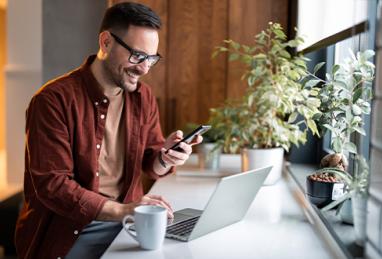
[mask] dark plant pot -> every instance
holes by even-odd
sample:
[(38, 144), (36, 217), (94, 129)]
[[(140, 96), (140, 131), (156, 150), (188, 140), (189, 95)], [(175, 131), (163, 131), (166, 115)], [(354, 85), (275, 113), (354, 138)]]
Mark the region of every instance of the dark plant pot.
[(334, 185), (339, 183), (333, 182), (323, 182), (314, 180), (307, 176), (306, 181), (306, 185), (307, 189), (306, 190), (306, 194), (311, 203), (315, 205), (319, 208), (321, 208), (327, 205), (332, 202), (333, 191)]

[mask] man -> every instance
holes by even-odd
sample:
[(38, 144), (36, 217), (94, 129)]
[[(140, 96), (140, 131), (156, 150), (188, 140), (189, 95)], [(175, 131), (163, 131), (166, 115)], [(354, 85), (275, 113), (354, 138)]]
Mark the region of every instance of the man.
[[(24, 189), (25, 201), (19, 217), (16, 229), (16, 247), (20, 258), (99, 258), (121, 228), (120, 220), (127, 214), (131, 214), (136, 206), (144, 204), (160, 205), (168, 209), (168, 217), (172, 217), (172, 209), (166, 200), (157, 195), (143, 195), (141, 180), (141, 169), (153, 179), (158, 178), (172, 172), (174, 166), (182, 164), (187, 160), (191, 152), (191, 145), (181, 143), (182, 152), (173, 151), (164, 152), (182, 137), (182, 131), (173, 132), (165, 141), (161, 132), (157, 104), (148, 86), (138, 80), (159, 61), (160, 56), (157, 52), (159, 42), (158, 31), (161, 25), (159, 17), (150, 9), (143, 5), (132, 3), (121, 3), (110, 8), (106, 11), (101, 27), (99, 37), (99, 50), (96, 56), (90, 56), (81, 67), (48, 83), (39, 90), (32, 99), (26, 113), (26, 145)], [(200, 143), (203, 139), (199, 136), (192, 144)]]

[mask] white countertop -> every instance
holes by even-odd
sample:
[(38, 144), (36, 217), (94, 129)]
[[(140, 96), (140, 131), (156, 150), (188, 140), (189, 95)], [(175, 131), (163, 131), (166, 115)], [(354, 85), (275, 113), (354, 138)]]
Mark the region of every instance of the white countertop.
[[(206, 235), (187, 243), (166, 239), (162, 248), (155, 251), (144, 251), (123, 229), (118, 235), (103, 255), (103, 259), (114, 258), (177, 258), (261, 258), (333, 258), (330, 250), (307, 220), (298, 202), (294, 199), (292, 187), (285, 178), (270, 186), (263, 186), (256, 197), (247, 214), (242, 221)], [(161, 194), (169, 200), (175, 210), (189, 207), (199, 209), (203, 209), (213, 191), (218, 179), (217, 177), (196, 177), (180, 176), (181, 174), (166, 177), (156, 182), (150, 193)], [(226, 156), (225, 163), (231, 158)]]

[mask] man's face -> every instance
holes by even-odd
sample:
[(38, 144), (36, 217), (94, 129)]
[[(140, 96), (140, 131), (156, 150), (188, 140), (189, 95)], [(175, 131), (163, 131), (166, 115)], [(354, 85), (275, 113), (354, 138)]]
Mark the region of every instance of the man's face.
[[(150, 67), (150, 63), (147, 59), (141, 63), (137, 64), (133, 64), (129, 60), (131, 52), (125, 48), (114, 38), (110, 35), (111, 41), (111, 48), (103, 64), (105, 75), (111, 82), (125, 90), (132, 92), (136, 90), (138, 81), (140, 77), (148, 73)], [(114, 34), (118, 37), (127, 45), (134, 50), (149, 55), (156, 55), (157, 53), (159, 41), (158, 32), (154, 29), (130, 25), (128, 31), (124, 35)]]

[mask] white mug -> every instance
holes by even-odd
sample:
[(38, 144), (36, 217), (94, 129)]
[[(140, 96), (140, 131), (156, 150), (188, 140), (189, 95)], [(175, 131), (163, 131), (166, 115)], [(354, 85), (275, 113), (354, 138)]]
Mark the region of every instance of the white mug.
[[(149, 205), (144, 205), (134, 208), (134, 216), (130, 215), (125, 216), (122, 222), (124, 227), (128, 234), (132, 236), (140, 245), (144, 249), (150, 250), (154, 250), (160, 248), (163, 243), (166, 231), (167, 221), (167, 211), (164, 207)], [(129, 219), (134, 219), (135, 233), (127, 227), (130, 227), (126, 224)]]

